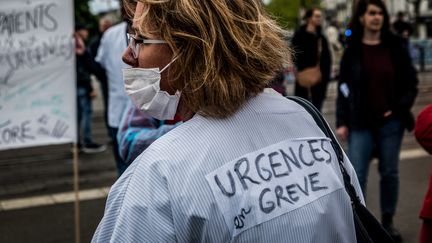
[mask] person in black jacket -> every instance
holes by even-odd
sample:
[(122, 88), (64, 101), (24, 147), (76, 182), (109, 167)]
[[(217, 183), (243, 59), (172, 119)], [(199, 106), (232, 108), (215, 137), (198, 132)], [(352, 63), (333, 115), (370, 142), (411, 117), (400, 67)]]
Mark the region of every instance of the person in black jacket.
[[(323, 102), (326, 96), (327, 85), (329, 81), (331, 72), (331, 57), (327, 40), (321, 32), (321, 26), (322, 12), (317, 8), (313, 8), (306, 11), (304, 18), (306, 24), (300, 27), (300, 28), (294, 35), (292, 41), (292, 46), (295, 54), (294, 61), (298, 72), (308, 68), (318, 65), (318, 56), (320, 56), (320, 68), (322, 77), (321, 82), (314, 86), (310, 89), (300, 86), (297, 81), (295, 85), (295, 95), (309, 100), (320, 110), (321, 110)], [(317, 53), (321, 44), (321, 54)]]
[(401, 241), (400, 233), (393, 227), (393, 219), (396, 209), (399, 187), (399, 177), (398, 173), (399, 155), (404, 129), (412, 130), (414, 126), (414, 120), (410, 110), (417, 94), (417, 87), (418, 79), (407, 49), (402, 39), (392, 34), (390, 30), (389, 17), (385, 6), (381, 0), (360, 0), (350, 26), (352, 33), (341, 62), (336, 114), (337, 118), (337, 134), (341, 140), (348, 140), (349, 156), (355, 169), (363, 191), (365, 194), (369, 164), (373, 154), (379, 159), (380, 187), (380, 202), (383, 226), (397, 242)]
[[(78, 148), (86, 153), (90, 153), (103, 152), (106, 148), (106, 146), (95, 142), (92, 135), (92, 101), (97, 95), (92, 86), (90, 74), (94, 74), (99, 78), (104, 78), (106, 79), (104, 71), (99, 68), (94, 61), (90, 53), (86, 48), (84, 42), (88, 37), (89, 34), (86, 26), (77, 22), (75, 28), (74, 36), (76, 45), (75, 49), (76, 55), (77, 94), (77, 120), (78, 128), (77, 130)], [(82, 136), (81, 137), (81, 131), (82, 129)]]

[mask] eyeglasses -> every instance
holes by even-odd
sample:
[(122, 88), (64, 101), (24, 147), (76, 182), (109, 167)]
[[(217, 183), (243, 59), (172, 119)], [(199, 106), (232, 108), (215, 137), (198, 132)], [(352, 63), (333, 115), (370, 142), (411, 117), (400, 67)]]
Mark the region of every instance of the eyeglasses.
[(163, 40), (157, 40), (141, 38), (131, 34), (127, 33), (127, 36), (129, 44), (128, 47), (131, 48), (133, 55), (134, 58), (138, 58), (139, 54), (140, 46), (140, 44), (166, 44), (167, 42)]
[(373, 16), (378, 15), (383, 16), (383, 12), (381, 11), (374, 11), (372, 10), (366, 13), (371, 16)]

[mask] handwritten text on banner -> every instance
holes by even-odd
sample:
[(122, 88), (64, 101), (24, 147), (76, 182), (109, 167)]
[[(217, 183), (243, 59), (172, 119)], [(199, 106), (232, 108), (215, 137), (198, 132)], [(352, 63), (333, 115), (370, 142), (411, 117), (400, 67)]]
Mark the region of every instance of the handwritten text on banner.
[(2, 0), (0, 12), (0, 150), (14, 148), (74, 142), (76, 138), (76, 117), (75, 106), (76, 102), (75, 85), (75, 59), (74, 44), (72, 36), (73, 30), (73, 9), (72, 0)]

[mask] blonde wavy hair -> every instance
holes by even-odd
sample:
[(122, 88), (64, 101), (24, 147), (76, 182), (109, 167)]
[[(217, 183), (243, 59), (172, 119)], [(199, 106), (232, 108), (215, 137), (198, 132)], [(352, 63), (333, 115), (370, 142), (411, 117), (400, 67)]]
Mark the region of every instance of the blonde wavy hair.
[[(249, 98), (259, 94), (290, 59), (290, 50), (284, 38), (285, 31), (278, 26), (275, 21), (271, 19), (265, 11), (261, 0), (140, 0), (145, 6), (142, 16), (134, 16), (139, 23), (139, 32), (156, 34), (168, 42), (174, 54), (178, 58), (170, 68), (168, 74), (170, 86), (182, 92), (181, 96), (188, 108), (201, 115), (217, 118), (228, 117), (237, 111), (245, 102)], [(123, 4), (130, 14), (136, 3), (126, 0)], [(148, 29), (147, 23), (151, 23), (153, 30)]]

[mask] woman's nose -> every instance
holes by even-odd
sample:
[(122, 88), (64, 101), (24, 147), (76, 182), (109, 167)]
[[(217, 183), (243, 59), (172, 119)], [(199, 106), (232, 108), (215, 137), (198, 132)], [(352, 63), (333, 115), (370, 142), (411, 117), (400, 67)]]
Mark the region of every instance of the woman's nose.
[(138, 67), (138, 59), (134, 58), (131, 48), (127, 47), (123, 54), (122, 58), (123, 62), (131, 66), (132, 67)]

